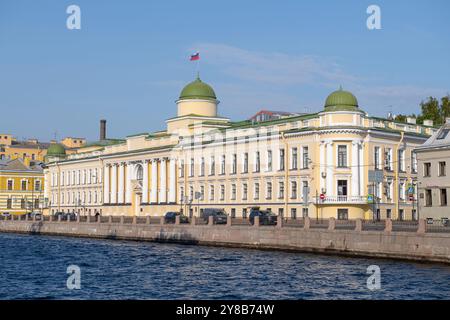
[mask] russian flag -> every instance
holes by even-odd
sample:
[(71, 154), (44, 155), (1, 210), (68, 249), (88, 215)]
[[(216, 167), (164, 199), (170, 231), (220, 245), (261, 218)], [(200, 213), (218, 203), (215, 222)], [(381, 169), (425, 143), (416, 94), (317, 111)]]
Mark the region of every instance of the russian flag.
[(198, 52), (195, 54), (190, 56), (190, 61), (195, 61), (200, 59), (199, 53)]

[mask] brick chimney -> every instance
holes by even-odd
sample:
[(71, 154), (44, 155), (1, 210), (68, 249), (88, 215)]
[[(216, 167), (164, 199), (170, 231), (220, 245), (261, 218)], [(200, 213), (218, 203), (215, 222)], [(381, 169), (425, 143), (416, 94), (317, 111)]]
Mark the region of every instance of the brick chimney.
[(100, 140), (105, 140), (106, 138), (106, 121), (107, 120), (103, 119), (101, 120), (100, 121)]

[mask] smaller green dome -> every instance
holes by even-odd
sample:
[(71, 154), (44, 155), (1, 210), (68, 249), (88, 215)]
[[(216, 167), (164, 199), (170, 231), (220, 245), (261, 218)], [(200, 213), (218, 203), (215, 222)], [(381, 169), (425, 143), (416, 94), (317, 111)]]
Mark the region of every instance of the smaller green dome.
[(58, 156), (65, 156), (66, 154), (65, 148), (60, 144), (57, 143), (53, 143), (48, 147), (46, 156), (53, 156), (51, 157)]
[(194, 81), (185, 86), (181, 92), (179, 98), (180, 100), (185, 99), (196, 99), (217, 100), (216, 95), (212, 87), (209, 85), (201, 81), (199, 77), (196, 77), (198, 78)]
[(335, 91), (328, 96), (325, 103), (325, 111), (355, 111), (359, 110), (358, 102), (355, 96), (351, 92), (345, 91), (341, 87), (339, 90)]

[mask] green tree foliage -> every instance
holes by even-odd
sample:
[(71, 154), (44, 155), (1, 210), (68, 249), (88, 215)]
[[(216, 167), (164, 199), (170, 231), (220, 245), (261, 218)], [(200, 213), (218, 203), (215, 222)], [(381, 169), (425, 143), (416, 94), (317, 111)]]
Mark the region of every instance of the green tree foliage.
[(424, 101), (420, 102), (421, 109), (421, 113), (417, 116), (413, 114), (409, 115), (400, 114), (395, 117), (395, 121), (406, 122), (407, 117), (413, 117), (417, 118), (417, 123), (422, 125), (424, 120), (433, 120), (434, 125), (442, 125), (447, 117), (450, 117), (450, 94), (448, 94), (440, 99), (440, 100), (434, 97), (429, 97)]

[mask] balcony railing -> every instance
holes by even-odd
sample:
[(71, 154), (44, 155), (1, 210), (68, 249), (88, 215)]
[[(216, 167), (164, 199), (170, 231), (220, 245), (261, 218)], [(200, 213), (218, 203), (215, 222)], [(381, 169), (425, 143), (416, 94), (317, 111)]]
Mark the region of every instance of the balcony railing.
[(332, 204), (336, 203), (341, 204), (349, 203), (356, 204), (363, 204), (367, 203), (367, 198), (363, 196), (344, 196), (340, 195), (336, 196), (328, 196), (327, 194), (323, 200), (318, 197), (314, 197), (314, 199), (315, 203), (322, 204)]

